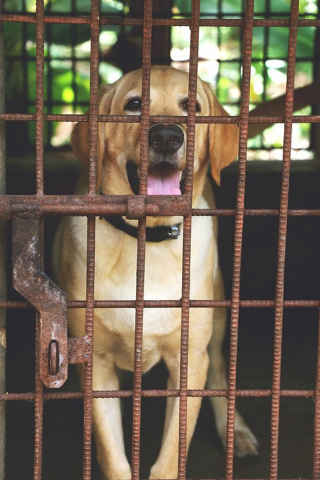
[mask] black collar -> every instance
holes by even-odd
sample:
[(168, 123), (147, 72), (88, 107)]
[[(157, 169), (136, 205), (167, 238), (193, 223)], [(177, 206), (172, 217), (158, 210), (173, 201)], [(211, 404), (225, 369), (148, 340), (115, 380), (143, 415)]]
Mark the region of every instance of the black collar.
[[(146, 242), (160, 242), (165, 240), (174, 239), (178, 239), (180, 232), (180, 227), (181, 223), (173, 226), (157, 226), (152, 228), (148, 227), (146, 229)], [(138, 236), (138, 228), (131, 225), (124, 221), (121, 216), (101, 216), (100, 219), (104, 219), (114, 227), (135, 238), (139, 237)]]

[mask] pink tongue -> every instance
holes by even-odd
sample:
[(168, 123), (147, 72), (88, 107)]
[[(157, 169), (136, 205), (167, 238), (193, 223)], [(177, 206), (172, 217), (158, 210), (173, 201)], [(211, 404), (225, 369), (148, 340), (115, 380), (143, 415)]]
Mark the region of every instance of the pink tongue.
[(181, 195), (180, 184), (180, 176), (178, 170), (167, 163), (163, 163), (149, 169), (148, 174), (148, 195)]

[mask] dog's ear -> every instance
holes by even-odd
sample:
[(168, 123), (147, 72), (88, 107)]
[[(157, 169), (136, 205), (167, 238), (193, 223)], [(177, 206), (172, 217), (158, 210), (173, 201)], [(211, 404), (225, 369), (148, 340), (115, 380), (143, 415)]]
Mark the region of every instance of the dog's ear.
[[(217, 184), (220, 186), (220, 171), (227, 166), (233, 161), (234, 161), (238, 154), (239, 138), (239, 127), (235, 124), (210, 124), (208, 131), (209, 155), (210, 153), (211, 169), (212, 175)], [(209, 85), (203, 82), (203, 85), (209, 101), (210, 111), (210, 115), (215, 116), (227, 116), (229, 115), (220, 104), (211, 89)]]
[[(74, 152), (80, 161), (87, 165), (89, 164), (89, 122), (78, 122), (74, 128), (71, 137), (71, 144)], [(105, 151), (105, 123), (98, 123), (97, 154), (97, 189), (99, 188), (101, 177), (103, 159)], [(99, 114), (109, 114), (112, 100), (115, 89), (115, 85), (104, 85), (100, 87), (98, 100), (99, 102), (99, 108), (98, 110)], [(89, 114), (89, 110), (85, 113)]]

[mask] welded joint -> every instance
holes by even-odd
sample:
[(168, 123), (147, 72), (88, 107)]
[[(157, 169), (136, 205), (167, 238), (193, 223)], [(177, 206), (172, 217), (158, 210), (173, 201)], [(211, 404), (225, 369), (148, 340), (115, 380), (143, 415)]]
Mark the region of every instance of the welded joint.
[(134, 197), (132, 196), (127, 199), (127, 210), (126, 217), (129, 219), (136, 219), (136, 220), (144, 218), (146, 214), (146, 208), (145, 201), (144, 197), (140, 196)]
[(154, 215), (158, 214), (160, 209), (159, 205), (151, 203), (147, 204), (145, 196), (138, 195), (136, 196), (129, 196), (127, 199), (127, 206), (126, 219), (133, 219), (138, 220), (143, 218), (147, 215)]
[(13, 287), (40, 312), (40, 376), (45, 386), (52, 388), (59, 388), (66, 382), (68, 371), (68, 350), (67, 327), (67, 295), (41, 270), (40, 241), (40, 217), (29, 218), (13, 215)]

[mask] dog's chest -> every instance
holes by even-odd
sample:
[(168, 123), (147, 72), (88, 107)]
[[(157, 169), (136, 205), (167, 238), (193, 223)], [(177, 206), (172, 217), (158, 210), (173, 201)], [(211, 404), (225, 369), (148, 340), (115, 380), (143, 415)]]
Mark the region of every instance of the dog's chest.
[[(136, 300), (137, 270), (137, 240), (114, 228), (104, 220), (97, 220), (96, 229), (95, 296), (95, 300)], [(145, 300), (179, 300), (182, 296), (182, 256), (183, 244), (181, 236), (178, 240), (169, 240), (158, 243), (147, 242), (145, 253), (145, 270), (143, 291)], [(213, 299), (212, 279), (213, 274), (214, 241), (211, 221), (207, 218), (200, 219), (196, 218), (193, 222), (193, 232), (191, 258), (191, 275), (190, 296), (194, 299)], [(143, 323), (143, 329), (144, 335), (159, 336), (167, 335), (180, 328), (181, 312), (179, 308), (144, 308)], [(124, 336), (128, 335), (133, 336), (135, 328), (135, 308), (99, 309), (98, 318), (109, 331)], [(75, 235), (79, 250), (86, 252), (85, 235)], [(74, 226), (79, 230), (80, 222), (83, 232), (86, 226), (83, 219), (77, 219)], [(81, 298), (85, 295), (85, 284), (81, 283), (81, 291), (74, 292)], [(83, 256), (83, 269), (85, 272), (85, 256)]]
[[(123, 335), (108, 331), (107, 329), (106, 335), (102, 335), (99, 340), (95, 342), (95, 353), (101, 357), (110, 356), (111, 361), (119, 368), (125, 370), (133, 371), (134, 367), (135, 347), (134, 335)], [(156, 364), (159, 362), (162, 356), (161, 348), (157, 337), (155, 336), (145, 335), (143, 339), (143, 348), (136, 348), (137, 357), (142, 359), (142, 372), (144, 373), (151, 369)], [(103, 331), (103, 328), (98, 330)]]
[[(168, 247), (163, 245), (146, 245), (144, 286), (143, 291), (145, 300), (177, 300), (181, 298), (182, 279), (181, 242), (171, 240), (176, 244)], [(136, 300), (137, 275), (136, 274), (137, 264), (136, 241), (130, 238), (122, 242), (113, 258), (105, 255), (96, 270), (95, 299), (126, 300)], [(180, 320), (180, 313), (179, 309), (157, 308), (144, 308), (143, 317), (143, 326), (144, 334), (158, 335), (162, 336), (169, 333), (178, 328)], [(122, 335), (133, 334), (135, 327), (135, 317), (136, 313), (134, 308), (117, 308), (103, 311), (103, 322), (111, 331)]]

